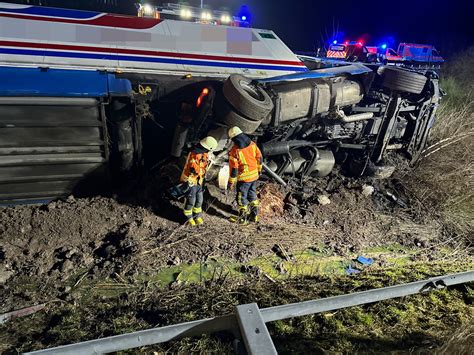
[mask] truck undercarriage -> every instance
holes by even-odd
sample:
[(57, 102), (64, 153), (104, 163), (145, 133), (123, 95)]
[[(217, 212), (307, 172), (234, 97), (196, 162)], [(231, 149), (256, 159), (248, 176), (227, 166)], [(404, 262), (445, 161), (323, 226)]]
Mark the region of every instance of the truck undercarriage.
[[(207, 96), (207, 105), (197, 111), (193, 121), (185, 126), (178, 124), (171, 147), (174, 156), (179, 157), (200, 138), (207, 134), (213, 135), (220, 143), (214, 163), (214, 169), (225, 167), (228, 149), (226, 131), (228, 127), (238, 126), (258, 143), (264, 155), (267, 175), (283, 183), (282, 176), (289, 174), (300, 178), (306, 176), (327, 176), (336, 164), (344, 164), (352, 174), (359, 175), (371, 173), (374, 167), (382, 164), (387, 153), (393, 151), (400, 153), (413, 162), (417, 160), (424, 147), (434, 120), (440, 97), (437, 74), (433, 72), (420, 73), (392, 67), (352, 65), (335, 69), (314, 71), (309, 75), (298, 75), (259, 81), (253, 81), (240, 75), (231, 76), (224, 84), (211, 86), (211, 95)], [(216, 170), (209, 175), (217, 176)]]

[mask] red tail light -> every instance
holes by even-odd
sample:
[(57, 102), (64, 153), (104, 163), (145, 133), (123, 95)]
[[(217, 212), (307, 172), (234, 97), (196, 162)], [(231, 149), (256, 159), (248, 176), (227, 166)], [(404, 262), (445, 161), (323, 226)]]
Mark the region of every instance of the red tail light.
[(199, 108), (202, 103), (204, 98), (209, 94), (209, 90), (208, 88), (204, 88), (201, 93), (197, 100), (196, 105), (197, 108)]

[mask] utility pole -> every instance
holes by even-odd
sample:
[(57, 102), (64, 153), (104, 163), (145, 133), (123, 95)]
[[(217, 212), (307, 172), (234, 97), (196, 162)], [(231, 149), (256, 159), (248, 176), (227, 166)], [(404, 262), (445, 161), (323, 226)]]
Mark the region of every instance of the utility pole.
[(200, 6), (202, 10), (203, 7), (203, 0), (201, 0), (200, 4), (202, 4)]

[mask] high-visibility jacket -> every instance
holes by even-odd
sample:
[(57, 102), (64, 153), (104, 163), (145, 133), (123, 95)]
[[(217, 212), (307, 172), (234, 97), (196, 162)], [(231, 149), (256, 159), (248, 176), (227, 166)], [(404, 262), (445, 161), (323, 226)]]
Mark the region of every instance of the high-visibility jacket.
[(235, 183), (236, 181), (243, 182), (252, 182), (258, 180), (260, 174), (262, 170), (262, 155), (260, 150), (254, 142), (251, 142), (246, 148), (238, 148), (238, 146), (234, 144), (229, 154), (229, 162), (230, 174), (229, 183)]
[(188, 155), (187, 160), (180, 179), (181, 182), (187, 182), (192, 185), (203, 185), (205, 175), (208, 164), (208, 153), (200, 153), (190, 152)]

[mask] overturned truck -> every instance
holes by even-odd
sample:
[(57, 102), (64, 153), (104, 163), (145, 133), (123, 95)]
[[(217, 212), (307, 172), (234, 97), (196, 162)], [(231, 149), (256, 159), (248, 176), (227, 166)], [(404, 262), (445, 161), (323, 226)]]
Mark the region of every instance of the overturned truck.
[(310, 57), (297, 57), (273, 31), (163, 18), (142, 18), (90, 12), (0, 3), (0, 200), (4, 203), (45, 200), (74, 193), (99, 192), (117, 177), (127, 177), (132, 170), (172, 164), (187, 154), (188, 149), (206, 135), (213, 135), (220, 144), (214, 158), (212, 176), (225, 169), (228, 145), (226, 131), (229, 126), (238, 126), (255, 140), (264, 154), (267, 175), (283, 183), (286, 176), (327, 176), (336, 164), (344, 164), (355, 174), (362, 175), (382, 164), (388, 151), (397, 151), (415, 162), (425, 146), (440, 98), (437, 74), (430, 71), (419, 72), (373, 64), (340, 63), (336, 66), (313, 61)]

